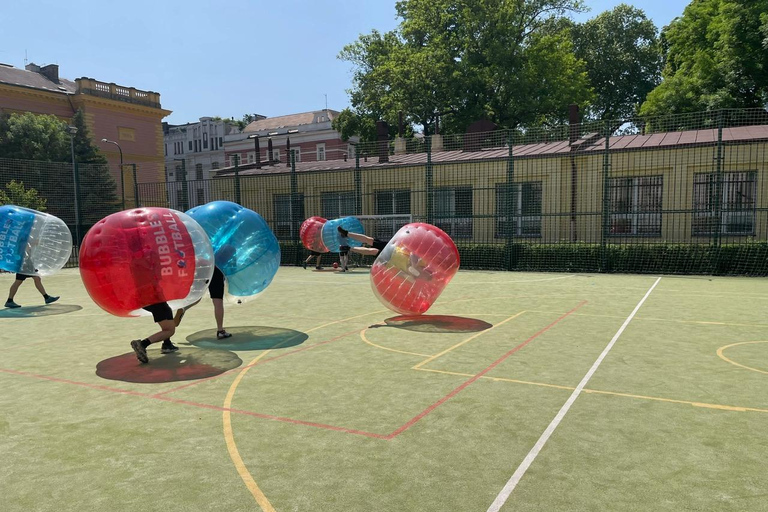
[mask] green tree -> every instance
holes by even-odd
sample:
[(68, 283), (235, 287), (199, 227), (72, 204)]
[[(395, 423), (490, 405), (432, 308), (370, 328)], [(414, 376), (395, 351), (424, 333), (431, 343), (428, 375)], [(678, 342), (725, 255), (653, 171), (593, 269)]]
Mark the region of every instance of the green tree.
[[(78, 172), (79, 205), (81, 224), (89, 226), (97, 222), (106, 216), (119, 210), (116, 183), (110, 171), (106, 158), (92, 141), (82, 110), (78, 110), (73, 117), (72, 124), (78, 129), (73, 138), (75, 158)], [(70, 187), (74, 186), (72, 180), (68, 177), (66, 186)]]
[(17, 114), (15, 113), (8, 116), (0, 116), (0, 157), (23, 160), (33, 160), (49, 162), (57, 162), (66, 161), (70, 151), (69, 137), (66, 130), (66, 124), (53, 115), (38, 115), (30, 113)]
[(353, 64), (354, 71), (350, 102), (357, 113), (383, 119), (396, 125), (398, 111), (405, 111), (407, 122), (423, 126), (426, 132), (432, 132), (437, 118), (450, 130), (462, 130), (473, 121), (485, 117), (504, 127), (524, 126), (566, 117), (568, 103), (588, 103), (591, 93), (583, 64), (574, 56), (571, 39), (566, 26), (557, 22), (564, 13), (582, 9), (580, 0), (401, 0), (395, 5), (401, 22), (397, 30), (383, 34), (376, 31), (359, 37), (357, 41), (344, 47), (338, 57)]
[(607, 11), (584, 23), (574, 25), (573, 32), (575, 55), (585, 63), (590, 82), (595, 92), (595, 98), (587, 113), (588, 117), (599, 119), (625, 119), (636, 115), (640, 106), (650, 91), (658, 85), (661, 79), (661, 57), (656, 27), (643, 11), (621, 3), (611, 11)]
[(686, 8), (682, 15), (662, 30), (665, 64), (662, 83), (649, 94), (640, 111), (643, 116), (656, 116), (723, 108), (764, 108), (768, 103), (768, 53), (764, 38), (768, 35), (768, 0), (693, 0)]
[(0, 206), (9, 204), (29, 208), (40, 211), (45, 211), (47, 202), (45, 198), (39, 196), (38, 191), (33, 188), (25, 188), (24, 183), (13, 180), (5, 186), (5, 190), (0, 189)]

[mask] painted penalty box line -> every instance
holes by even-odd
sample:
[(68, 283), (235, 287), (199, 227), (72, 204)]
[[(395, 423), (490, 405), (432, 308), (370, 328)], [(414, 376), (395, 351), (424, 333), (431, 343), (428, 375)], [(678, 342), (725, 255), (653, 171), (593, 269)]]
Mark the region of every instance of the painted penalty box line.
[(498, 512), (505, 503), (547, 442), (555, 430), (605, 358), (636, 314), (660, 281), (662, 277), (658, 277), (624, 322), (605, 348), (598, 357), (551, 422), (534, 445), (487, 510), (487, 512)]

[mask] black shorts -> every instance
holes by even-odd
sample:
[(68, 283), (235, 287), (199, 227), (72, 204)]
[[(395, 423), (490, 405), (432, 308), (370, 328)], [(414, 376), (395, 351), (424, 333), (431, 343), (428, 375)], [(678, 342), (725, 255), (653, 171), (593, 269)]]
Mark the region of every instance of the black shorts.
[(214, 272), (208, 287), (209, 293), (211, 299), (223, 299), (224, 293), (224, 283), (225, 279), (223, 274), (219, 268), (216, 266)]
[(167, 302), (163, 302), (150, 305), (142, 308), (143, 309), (151, 313), (155, 322), (158, 323), (162, 321), (169, 320), (173, 320), (173, 312)]
[(32, 276), (26, 275), (18, 273), (16, 273), (16, 280), (23, 281), (30, 277), (34, 277)]
[(376, 249), (381, 253), (386, 246), (389, 242), (390, 241), (386, 241), (376, 238), (374, 238), (372, 245), (372, 247)]

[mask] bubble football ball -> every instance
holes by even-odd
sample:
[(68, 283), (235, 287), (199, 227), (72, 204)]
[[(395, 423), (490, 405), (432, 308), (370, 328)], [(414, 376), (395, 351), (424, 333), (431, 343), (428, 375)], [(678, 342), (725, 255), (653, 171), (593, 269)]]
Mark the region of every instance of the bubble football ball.
[(327, 221), (327, 219), (317, 216), (313, 216), (305, 220), (300, 227), (300, 238), (304, 247), (311, 251), (319, 253), (324, 253), (329, 252), (327, 247), (323, 244), (322, 237), (322, 230), (323, 226)]
[(281, 258), (280, 248), (277, 239), (264, 219), (257, 213), (236, 203), (225, 201), (214, 201), (190, 210), (186, 213), (200, 224), (210, 239), (214, 251), (216, 265), (226, 277), (226, 301), (232, 303), (242, 303), (255, 297), (266, 289), (273, 279), (279, 267)]
[(72, 251), (72, 238), (69, 229), (61, 219), (49, 214), (27, 208), (11, 205), (0, 206), (0, 269), (10, 272), (17, 272), (22, 274), (44, 276), (53, 274), (62, 268), (70, 258)]
[(352, 247), (361, 247), (363, 244), (350, 238), (342, 238), (337, 228), (340, 226), (350, 232), (364, 234), (364, 229), (362, 223), (355, 217), (345, 217), (328, 221), (323, 225), (322, 232), (322, 239), (323, 243), (330, 252), (339, 252), (340, 246), (345, 245)]
[(165, 208), (146, 207), (123, 211), (107, 216), (92, 227), (85, 236), (80, 251), (80, 273), (86, 289), (93, 300), (103, 309), (117, 316), (141, 316), (150, 314), (140, 308), (167, 301), (173, 310), (187, 306), (200, 299), (206, 290), (214, 269), (213, 249), (203, 228), (189, 216), (181, 212)]
[(444, 231), (432, 225), (423, 223), (412, 223), (404, 226), (398, 231), (378, 256), (371, 269), (371, 282), (374, 293), (385, 306), (401, 314), (416, 315), (425, 313), (433, 304), (459, 269), (459, 254), (454, 242)]

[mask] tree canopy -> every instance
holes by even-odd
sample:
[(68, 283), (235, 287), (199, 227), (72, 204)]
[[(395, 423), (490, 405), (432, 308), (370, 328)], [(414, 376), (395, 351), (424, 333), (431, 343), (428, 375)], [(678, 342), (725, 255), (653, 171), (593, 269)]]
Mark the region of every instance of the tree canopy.
[(664, 28), (661, 35), (665, 61), (662, 83), (650, 93), (641, 108), (641, 115), (653, 116), (725, 108), (766, 108), (768, 100), (768, 0), (693, 0), (684, 10), (683, 15)]
[(568, 24), (560, 23), (563, 14), (583, 10), (580, 0), (401, 0), (395, 5), (401, 22), (396, 30), (383, 34), (377, 31), (360, 36), (357, 41), (344, 47), (338, 58), (352, 63), (354, 68), (351, 102), (355, 113), (396, 123), (398, 110), (404, 112), (408, 123), (422, 125), (428, 133), (432, 132), (438, 118), (447, 129), (462, 130), (476, 119), (487, 118), (506, 128), (565, 119), (569, 103), (587, 104), (593, 98), (584, 64), (575, 56)]
[(575, 55), (585, 63), (588, 77), (595, 92), (594, 102), (587, 109), (588, 117), (602, 119), (625, 119), (635, 116), (648, 93), (658, 85), (661, 79), (661, 56), (656, 26), (645, 15), (643, 11), (621, 3), (612, 10), (604, 12), (582, 24), (573, 24)]

